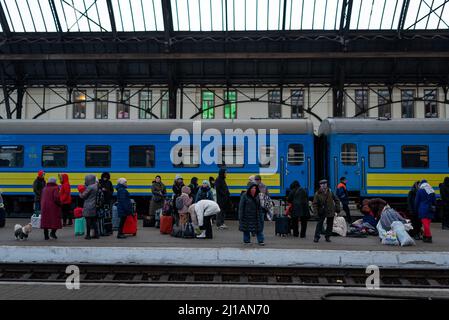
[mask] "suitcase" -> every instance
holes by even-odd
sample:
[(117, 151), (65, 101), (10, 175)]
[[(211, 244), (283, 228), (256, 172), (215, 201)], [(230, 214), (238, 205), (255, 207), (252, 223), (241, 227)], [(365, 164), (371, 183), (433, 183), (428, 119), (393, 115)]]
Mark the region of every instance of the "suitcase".
[(163, 234), (171, 234), (173, 229), (173, 217), (171, 216), (167, 216), (163, 215), (161, 216), (160, 217), (160, 233)]
[(276, 216), (275, 221), (275, 235), (285, 236), (289, 234), (290, 234), (289, 219), (287, 216), (283, 215), (279, 216)]
[(84, 217), (76, 219), (75, 218), (74, 227), (74, 232), (76, 236), (84, 235), (85, 231), (86, 221)]
[(111, 211), (106, 209), (104, 209), (101, 215), (98, 220), (99, 230), (101, 236), (108, 236), (112, 234), (113, 233), (112, 222), (112, 218)]
[(120, 223), (120, 219), (118, 215), (118, 209), (116, 205), (113, 205), (112, 210), (112, 227), (113, 231), (117, 231), (119, 228)]
[(125, 221), (125, 223), (123, 229), (123, 234), (129, 234), (135, 236), (136, 236), (137, 232), (137, 214), (131, 214), (133, 215), (128, 215)]

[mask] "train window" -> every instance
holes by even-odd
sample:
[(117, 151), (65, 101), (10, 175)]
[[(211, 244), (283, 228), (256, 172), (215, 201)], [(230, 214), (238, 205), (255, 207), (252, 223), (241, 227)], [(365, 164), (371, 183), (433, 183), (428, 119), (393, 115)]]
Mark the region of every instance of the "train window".
[(428, 146), (402, 146), (402, 168), (427, 168), (429, 163), (429, 157)]
[(345, 165), (356, 165), (358, 161), (358, 155), (357, 148), (356, 144), (350, 143), (345, 143), (347, 144), (342, 144), (341, 149), (340, 159), (342, 164)]
[(304, 163), (305, 156), (304, 152), (304, 148), (302, 144), (291, 144), (288, 146), (287, 163), (290, 165), (300, 165)]
[(275, 147), (271, 146), (263, 146), (260, 148), (259, 155), (259, 166), (263, 168), (269, 168), (273, 162), (277, 161), (276, 160), (276, 151)]
[(43, 146), (42, 149), (42, 165), (43, 167), (47, 167), (60, 168), (67, 167), (67, 147), (65, 146)]
[(385, 147), (383, 146), (369, 146), (369, 168), (385, 168)]
[(155, 147), (151, 145), (152, 146), (130, 146), (129, 149), (129, 167), (154, 167), (155, 165)]
[(190, 168), (199, 167), (199, 150), (198, 146), (189, 145), (191, 146), (178, 146), (172, 149), (172, 162), (174, 167), (179, 168), (185, 167)]
[(86, 151), (85, 166), (88, 167), (110, 167), (111, 165), (111, 147), (109, 146), (86, 146)]
[(23, 146), (19, 145), (10, 145), (8, 146), (0, 146), (0, 167), (7, 167), (11, 168), (18, 167), (23, 167), (24, 159), (24, 150)]
[(227, 167), (231, 168), (232, 167), (236, 168), (240, 167), (240, 168), (244, 167), (244, 150), (243, 146), (237, 146), (235, 145), (231, 146), (227, 145), (229, 146), (222, 146), (222, 148), (219, 157), (220, 161), (218, 166), (221, 167)]

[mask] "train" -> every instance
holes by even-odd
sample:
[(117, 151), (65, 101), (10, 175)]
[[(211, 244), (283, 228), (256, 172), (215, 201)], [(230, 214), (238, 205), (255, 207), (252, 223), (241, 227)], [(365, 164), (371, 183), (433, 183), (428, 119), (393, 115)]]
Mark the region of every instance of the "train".
[(414, 181), (426, 178), (439, 194), (438, 186), (449, 173), (449, 120), (439, 119), (387, 119), (329, 118), (322, 121), (316, 134), (312, 121), (307, 119), (235, 120), (73, 120), (5, 120), (0, 122), (0, 188), (6, 201), (14, 201), (17, 212), (21, 203), (32, 202), (32, 184), (38, 170), (45, 170), (47, 178), (62, 172), (69, 173), (73, 196), (77, 195), (76, 185), (84, 183), (84, 176), (90, 172), (99, 176), (105, 171), (110, 172), (113, 182), (120, 177), (127, 177), (129, 186), (129, 192), (136, 198), (148, 199), (151, 194), (151, 184), (156, 174), (161, 176), (169, 194), (176, 174), (181, 174), (187, 185), (194, 176), (200, 181), (216, 178), (219, 169), (225, 167), (228, 173), (227, 182), (232, 196), (236, 199), (246, 187), (249, 176), (260, 173), (273, 198), (283, 198), (291, 183), (296, 179), (307, 191), (308, 196), (312, 197), (317, 187), (317, 181), (327, 177), (331, 189), (335, 189), (341, 176), (346, 176), (351, 197), (359, 200), (370, 197), (386, 197), (393, 201), (403, 201)]

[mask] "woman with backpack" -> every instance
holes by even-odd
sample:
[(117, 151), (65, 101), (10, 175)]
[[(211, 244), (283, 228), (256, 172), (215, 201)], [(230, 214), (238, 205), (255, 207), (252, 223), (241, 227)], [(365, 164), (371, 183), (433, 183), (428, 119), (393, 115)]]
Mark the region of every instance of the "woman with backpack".
[(79, 194), (80, 198), (84, 199), (83, 211), (83, 215), (86, 219), (86, 234), (85, 239), (89, 240), (92, 238), (90, 234), (91, 229), (95, 230), (94, 231), (93, 239), (99, 239), (99, 233), (97, 219), (98, 221), (97, 210), (97, 199), (98, 187), (95, 175), (85, 175), (85, 189), (83, 192), (83, 186), (78, 186)]
[(430, 228), (431, 221), (434, 217), (435, 211), (434, 207), (435, 207), (436, 198), (434, 190), (426, 180), (422, 180), (420, 184), (419, 189), (416, 196), (415, 203), (415, 209), (418, 215), (422, 222), (423, 228), (423, 242), (432, 243), (432, 236)]

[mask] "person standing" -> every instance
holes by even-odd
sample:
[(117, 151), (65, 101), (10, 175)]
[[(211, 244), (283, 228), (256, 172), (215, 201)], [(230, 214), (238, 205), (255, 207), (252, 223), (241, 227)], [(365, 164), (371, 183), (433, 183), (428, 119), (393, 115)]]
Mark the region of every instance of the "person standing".
[(56, 178), (51, 177), (46, 185), (42, 191), (41, 196), (41, 202), (40, 206), (41, 210), (41, 227), (44, 231), (45, 240), (49, 240), (49, 230), (51, 230), (50, 237), (57, 240), (56, 231), (62, 228), (61, 217), (61, 203), (59, 189)]
[(313, 208), (314, 212), (318, 217), (319, 221), (316, 227), (315, 233), (314, 242), (318, 242), (320, 238), (320, 235), (323, 229), (324, 221), (326, 219), (327, 226), (326, 231), (325, 238), (327, 242), (331, 242), (330, 237), (332, 233), (333, 225), (333, 221), (336, 213), (340, 213), (340, 206), (339, 201), (333, 193), (328, 187), (328, 181), (324, 179), (319, 182), (320, 188), (315, 194), (313, 201)]
[(173, 186), (172, 187), (174, 198), (175, 201), (177, 197), (181, 195), (182, 191), (182, 187), (184, 187), (184, 184), (183, 179), (181, 175), (176, 175)]
[(220, 208), (220, 213), (217, 214), (216, 223), (218, 229), (225, 229), (229, 228), (224, 223), (226, 215), (232, 211), (232, 204), (229, 189), (226, 182), (226, 176), (227, 174), (226, 169), (222, 168), (219, 171), (219, 175), (216, 180), (215, 184), (217, 197), (217, 202)]
[(37, 211), (41, 210), (41, 205), (40, 207), (41, 201), (41, 197), (42, 191), (46, 185), (45, 177), (45, 173), (43, 170), (39, 170), (37, 178), (34, 180), (33, 185), (33, 191), (35, 196), (34, 199), (34, 210)]
[(84, 199), (83, 211), (83, 215), (86, 219), (86, 234), (85, 239), (88, 240), (92, 239), (90, 232), (92, 228), (94, 230), (94, 234), (93, 239), (99, 239), (99, 233), (97, 219), (98, 221), (97, 209), (96, 204), (98, 188), (95, 175), (85, 175), (85, 188), (82, 186), (78, 186), (79, 194), (80, 198)]
[(416, 212), (415, 203), (416, 196), (419, 189), (419, 186), (420, 182), (416, 181), (413, 185), (410, 191), (409, 191), (407, 200), (409, 217), (410, 217), (413, 228), (409, 233), (416, 240), (422, 240), (421, 235), (422, 223), (418, 215), (418, 212)]
[(183, 186), (181, 195), (179, 197), (182, 201), (182, 208), (178, 208), (179, 220), (179, 224), (180, 226), (184, 226), (187, 224), (188, 220), (188, 209), (191, 205), (193, 203), (193, 199), (191, 195), (191, 191), (189, 187), (187, 186)]
[(440, 196), (442, 201), (442, 226), (443, 230), (449, 230), (449, 177), (445, 177), (444, 182), (439, 185), (440, 192)]
[(67, 226), (68, 221), (68, 225), (72, 225), (71, 206), (72, 201), (71, 194), (71, 187), (69, 181), (69, 177), (67, 174), (63, 173), (59, 175), (60, 183), (61, 183), (60, 190), (60, 198), (62, 214), (62, 218), (63, 226)]
[(112, 199), (114, 191), (114, 188), (112, 182), (110, 181), (111, 177), (109, 172), (103, 172), (101, 176), (101, 178), (98, 184), (99, 187), (103, 193), (104, 197), (104, 209), (107, 210), (111, 210), (112, 206)]
[(161, 209), (163, 207), (166, 193), (166, 188), (161, 179), (161, 176), (157, 175), (152, 183), (152, 197), (150, 203), (149, 213), (150, 219), (155, 221), (155, 226), (158, 227), (159, 225), (159, 218), (156, 214), (157, 210)]
[(211, 176), (209, 178), (209, 182), (211, 190), (213, 197), (213, 201), (217, 202), (217, 199), (215, 185), (215, 178)]
[(260, 192), (257, 184), (252, 184), (247, 189), (246, 193), (243, 193), (240, 199), (239, 210), (238, 214), (239, 218), (239, 229), (243, 234), (243, 242), (247, 244), (251, 243), (251, 233), (255, 233), (257, 238), (258, 244), (264, 247), (264, 236), (263, 232), (264, 226), (264, 216), (261, 210), (259, 195)]
[(298, 223), (300, 219), (301, 225), (301, 230), (300, 237), (305, 238), (306, 234), (307, 226), (310, 216), (308, 204), (308, 200), (307, 193), (305, 189), (301, 187), (299, 182), (295, 180), (290, 187), (290, 191), (288, 197), (288, 203), (292, 204), (291, 217), (291, 221), (293, 232), (294, 237), (299, 237)]
[(423, 237), (423, 242), (432, 243), (432, 236), (430, 228), (431, 221), (434, 217), (435, 212), (434, 208), (436, 199), (435, 193), (432, 187), (428, 184), (427, 180), (422, 180), (418, 191), (416, 196), (415, 203), (415, 209), (421, 221), (424, 228)]
[(3, 199), (2, 196), (2, 191), (0, 188), (0, 228), (3, 228), (5, 225), (6, 215), (6, 211), (4, 205)]
[(342, 205), (344, 212), (345, 210), (346, 216), (346, 220), (348, 224), (351, 224), (352, 222), (349, 205), (349, 194), (347, 188), (347, 179), (344, 177), (340, 177), (340, 182), (337, 187), (336, 194)]
[(124, 178), (119, 178), (117, 182), (116, 190), (117, 190), (117, 203), (118, 214), (120, 221), (118, 233), (117, 238), (122, 239), (127, 237), (123, 234), (123, 230), (127, 217), (128, 216), (133, 214), (133, 206), (130, 197), (130, 195), (127, 189), (128, 185), (127, 184), (127, 180)]
[(198, 191), (195, 199), (195, 203), (200, 201), (203, 200), (209, 200), (214, 201), (213, 195), (208, 180), (204, 180), (203, 179), (202, 184)]

